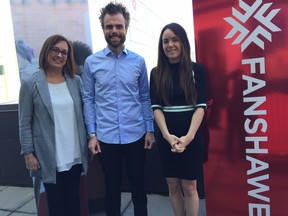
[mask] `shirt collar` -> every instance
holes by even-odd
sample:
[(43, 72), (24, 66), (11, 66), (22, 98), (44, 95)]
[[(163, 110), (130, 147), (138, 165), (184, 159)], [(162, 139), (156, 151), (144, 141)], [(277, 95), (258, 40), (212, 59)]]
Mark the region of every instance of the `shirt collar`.
[[(111, 53), (113, 52), (109, 49), (108, 45), (104, 50), (104, 53), (106, 56), (110, 54)], [(124, 53), (127, 55), (128, 53), (128, 51), (125, 46), (122, 51)]]

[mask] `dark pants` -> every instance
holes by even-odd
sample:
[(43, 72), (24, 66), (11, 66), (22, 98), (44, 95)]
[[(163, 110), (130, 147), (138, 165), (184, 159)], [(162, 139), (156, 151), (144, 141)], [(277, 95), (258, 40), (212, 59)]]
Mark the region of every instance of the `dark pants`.
[(102, 166), (105, 177), (106, 199), (105, 204), (106, 212), (107, 216), (121, 216), (121, 190), (122, 168), (122, 160), (123, 158), (126, 164), (128, 179), (131, 187), (133, 206), (134, 204), (134, 216), (147, 216), (147, 198), (145, 189), (144, 178), (144, 167), (146, 151), (144, 148), (144, 143), (145, 139), (144, 137), (139, 140), (133, 143), (129, 144), (109, 144), (101, 142), (101, 152), (99, 155), (99, 159)]
[(74, 165), (69, 171), (57, 172), (56, 177), (56, 184), (44, 183), (45, 190), (46, 194), (48, 208), (49, 212), (49, 216), (80, 216), (80, 178), (82, 170), (82, 165)]

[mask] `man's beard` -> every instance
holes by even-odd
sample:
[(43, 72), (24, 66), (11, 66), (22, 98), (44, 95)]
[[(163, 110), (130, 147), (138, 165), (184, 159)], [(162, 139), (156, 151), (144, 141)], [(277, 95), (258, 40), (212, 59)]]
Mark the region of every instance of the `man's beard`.
[(126, 39), (126, 36), (124, 35), (120, 35), (122, 36), (117, 36), (119, 37), (119, 41), (115, 42), (114, 41), (113, 43), (111, 38), (114, 36), (109, 37), (111, 36), (105, 36), (105, 39), (106, 41), (109, 45), (110, 46), (114, 48), (117, 48), (123, 46), (124, 43)]

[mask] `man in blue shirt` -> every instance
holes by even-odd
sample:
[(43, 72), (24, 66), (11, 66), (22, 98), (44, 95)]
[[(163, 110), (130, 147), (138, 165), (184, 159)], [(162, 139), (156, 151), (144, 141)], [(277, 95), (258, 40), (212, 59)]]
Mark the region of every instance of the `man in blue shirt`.
[(99, 153), (99, 159), (105, 175), (106, 200), (105, 205), (107, 216), (120, 216), (121, 200), (121, 185), (122, 159), (124, 159), (126, 164), (128, 177), (131, 187), (133, 206), (134, 204), (134, 215), (139, 216), (147, 216), (147, 199), (144, 182), (144, 166), (146, 149), (151, 149), (154, 142), (153, 114), (150, 101), (147, 71), (145, 62), (143, 58), (137, 54), (125, 48), (124, 44), (130, 20), (130, 15), (126, 8), (120, 3), (110, 3), (101, 9), (99, 18), (107, 44), (106, 48), (88, 57), (85, 62), (83, 75), (84, 97), (84, 115), (89, 136), (89, 148), (93, 156)]

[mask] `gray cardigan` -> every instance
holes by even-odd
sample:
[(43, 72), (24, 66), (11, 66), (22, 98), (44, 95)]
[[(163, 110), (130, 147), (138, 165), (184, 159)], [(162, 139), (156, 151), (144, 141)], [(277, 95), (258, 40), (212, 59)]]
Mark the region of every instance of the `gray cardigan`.
[[(39, 161), (41, 168), (38, 172), (31, 172), (31, 176), (41, 176), (44, 183), (56, 183), (56, 177), (55, 134), (55, 129), (52, 105), (47, 82), (44, 70), (40, 69), (39, 71), (31, 75), (27, 80), (23, 80), (20, 90), (19, 99), (19, 128), (21, 148), (21, 154), (25, 154), (34, 152)], [(83, 118), (82, 105), (82, 82), (80, 76), (75, 76), (72, 78), (67, 75), (65, 75), (66, 82), (73, 101), (75, 110), (82, 155), (83, 165), (83, 171), (87, 174), (88, 164), (88, 152), (86, 132)]]

